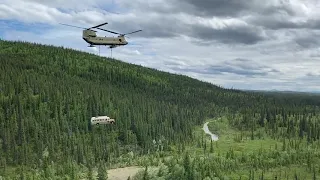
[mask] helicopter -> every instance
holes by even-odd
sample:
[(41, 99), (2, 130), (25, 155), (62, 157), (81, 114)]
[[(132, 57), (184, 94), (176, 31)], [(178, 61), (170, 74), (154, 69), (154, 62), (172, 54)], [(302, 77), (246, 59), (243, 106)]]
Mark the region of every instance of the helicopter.
[[(93, 45), (100, 45), (109, 46), (110, 49), (121, 46), (124, 46), (128, 44), (128, 43), (124, 36), (130, 34), (131, 34), (142, 31), (143, 30), (139, 30), (124, 34), (100, 28), (98, 28), (109, 23), (106, 22), (89, 28), (86, 28), (75, 26), (72, 25), (59, 23), (60, 24), (73, 27), (84, 29), (82, 33), (82, 37), (84, 41), (85, 41), (90, 45), (87, 47), (96, 47)], [(91, 29), (95, 29), (94, 28), (111, 33), (116, 34), (118, 34), (118, 37), (107, 37), (97, 36), (96, 31)]]

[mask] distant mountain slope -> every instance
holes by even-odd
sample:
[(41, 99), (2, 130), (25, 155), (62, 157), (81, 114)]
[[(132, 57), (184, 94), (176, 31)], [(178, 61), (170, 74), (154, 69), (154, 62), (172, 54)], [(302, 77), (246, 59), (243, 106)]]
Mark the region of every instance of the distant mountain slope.
[(309, 92), (305, 91), (306, 92), (300, 91), (289, 91), (273, 90), (245, 90), (243, 91), (252, 92), (259, 92), (269, 94), (284, 94), (282, 93), (288, 94), (303, 95), (320, 95), (320, 92), (316, 91)]
[[(180, 75), (176, 75), (119, 61), (61, 47), (47, 46), (33, 43), (21, 42), (0, 41), (0, 154), (4, 154), (0, 161), (10, 165), (23, 164), (38, 164), (38, 160), (42, 158), (42, 154), (47, 147), (50, 155), (49, 159), (56, 162), (63, 162), (72, 159), (79, 163), (95, 162), (100, 159), (109, 161), (130, 150), (141, 153), (155, 150), (152, 140), (164, 138), (164, 146), (165, 150), (169, 149), (168, 144), (182, 144), (192, 139), (192, 127), (201, 124), (206, 117), (218, 116), (219, 114), (251, 109), (257, 112), (278, 108), (291, 110), (299, 106), (319, 104), (319, 100), (299, 97), (270, 97), (263, 94), (224, 89), (214, 85)], [(90, 117), (98, 115), (107, 115), (116, 119), (116, 126), (90, 127), (89, 122)]]

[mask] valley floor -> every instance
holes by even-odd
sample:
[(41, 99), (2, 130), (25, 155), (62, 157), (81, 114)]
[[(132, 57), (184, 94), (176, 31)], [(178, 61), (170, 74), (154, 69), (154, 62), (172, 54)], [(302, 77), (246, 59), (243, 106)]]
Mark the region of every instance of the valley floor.
[[(175, 179), (185, 179), (188, 174), (194, 176), (193, 179), (207, 179), (236, 180), (240, 179), (244, 180), (261, 179), (278, 179), (312, 180), (320, 177), (319, 156), (320, 158), (320, 142), (308, 144), (305, 139), (293, 139), (273, 138), (266, 134), (265, 130), (259, 129), (253, 132), (247, 131), (240, 131), (231, 127), (226, 117), (207, 120), (204, 126), (196, 127), (194, 131), (194, 141), (183, 148), (175, 147), (169, 152), (160, 152), (143, 156), (134, 156), (134, 158), (130, 158), (125, 155), (118, 160), (117, 164), (113, 164), (107, 172), (109, 180), (127, 180), (130, 175), (130, 180), (143, 180), (147, 175), (148, 179), (160, 179), (164, 180)], [(87, 169), (78, 170), (80, 179), (86, 178), (88, 171)], [(18, 171), (9, 168), (9, 174), (13, 174)], [(95, 178), (99, 177), (95, 168), (94, 173)], [(145, 173), (145, 167), (149, 167), (147, 173)], [(189, 160), (185, 160), (188, 153)], [(208, 125), (208, 130), (205, 126)], [(129, 167), (123, 167), (124, 165)]]
[[(192, 164), (192, 171), (200, 176), (205, 177), (225, 179), (231, 180), (236, 179), (248, 180), (253, 179), (292, 179), (311, 180), (320, 176), (319, 158), (319, 143), (312, 144), (308, 144), (305, 139), (285, 139), (285, 144), (283, 138), (273, 138), (266, 134), (262, 129), (257, 129), (253, 134), (252, 138), (252, 131), (240, 131), (235, 129), (230, 126), (226, 118), (217, 118), (219, 119), (209, 120), (204, 124), (207, 125), (210, 132), (204, 127), (196, 127), (195, 134), (195, 143), (185, 146), (185, 150), (190, 156), (190, 164)], [(178, 174), (186, 171), (185, 164), (184, 153), (174, 153), (168, 158), (174, 161), (165, 160), (159, 169), (163, 169), (168, 174), (158, 177), (158, 171), (149, 172), (149, 177), (164, 179), (177, 178), (183, 176)], [(293, 142), (299, 142), (299, 148), (295, 149)], [(200, 162), (193, 164), (193, 159)], [(140, 174), (135, 180), (136, 179), (142, 179)], [(173, 166), (172, 163), (178, 163)]]

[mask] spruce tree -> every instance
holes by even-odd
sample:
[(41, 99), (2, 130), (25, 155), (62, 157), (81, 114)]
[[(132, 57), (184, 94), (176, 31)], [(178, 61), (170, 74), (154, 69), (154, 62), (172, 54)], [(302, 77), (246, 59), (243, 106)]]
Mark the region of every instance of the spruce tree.
[(100, 162), (102, 163), (99, 163), (98, 172), (98, 180), (107, 180), (108, 178), (107, 171), (105, 166), (104, 163)]
[(144, 171), (143, 174), (143, 180), (149, 180), (148, 167), (149, 166), (146, 166)]

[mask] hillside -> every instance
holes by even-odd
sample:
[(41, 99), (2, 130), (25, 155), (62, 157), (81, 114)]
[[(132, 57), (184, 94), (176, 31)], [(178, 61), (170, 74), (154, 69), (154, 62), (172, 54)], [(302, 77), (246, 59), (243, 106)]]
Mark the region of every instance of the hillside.
[[(121, 156), (131, 151), (138, 155), (156, 151), (152, 141), (161, 139), (166, 152), (175, 152), (175, 146), (181, 147), (195, 141), (193, 134), (194, 127), (203, 123), (206, 119), (224, 115), (230, 116), (230, 123), (235, 127), (241, 129), (251, 129), (259, 126), (269, 128), (270, 134), (279, 132), (274, 128), (279, 126), (287, 128), (289, 132), (300, 131), (300, 137), (307, 136), (313, 140), (319, 140), (319, 129), (317, 125), (309, 135), (310, 127), (315, 126), (319, 111), (320, 99), (312, 97), (300, 95), (275, 96), (258, 93), (226, 89), (185, 76), (172, 74), (70, 49), (24, 42), (0, 41), (0, 162), (3, 172), (8, 166), (13, 167), (25, 165), (29, 168), (39, 168), (48, 169), (50, 162), (60, 164), (57, 168), (58, 174), (69, 174), (72, 162), (90, 167), (103, 160), (111, 165), (121, 161)], [(90, 117), (98, 115), (107, 115), (116, 119), (116, 126), (91, 127), (89, 123)], [(290, 116), (308, 114), (307, 118), (295, 116), (295, 120)]]

